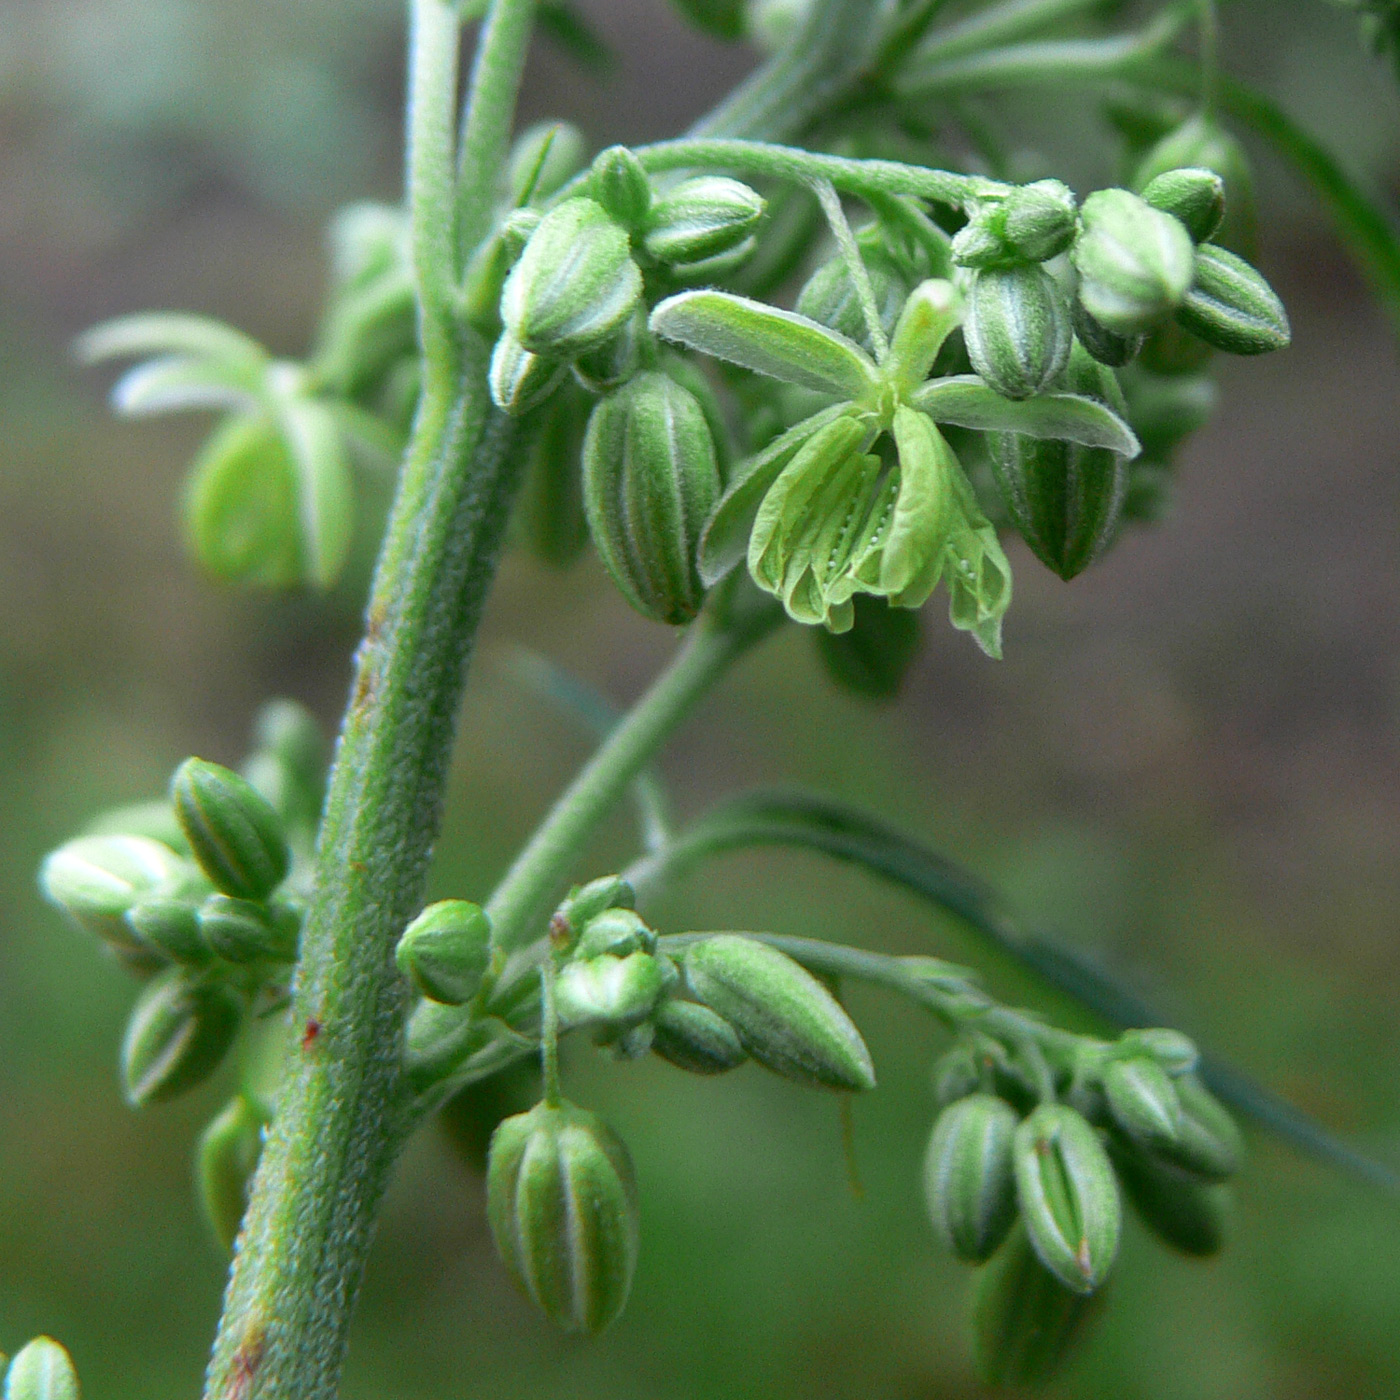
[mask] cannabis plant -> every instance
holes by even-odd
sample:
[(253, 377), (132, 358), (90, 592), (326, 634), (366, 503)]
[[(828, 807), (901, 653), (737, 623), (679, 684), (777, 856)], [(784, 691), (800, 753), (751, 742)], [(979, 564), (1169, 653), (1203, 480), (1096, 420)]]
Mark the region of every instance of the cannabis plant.
[[(806, 1090), (849, 1096), (874, 1091), (879, 1069), (841, 998), (855, 980), (903, 998), (942, 1024), (922, 1185), (935, 1235), (975, 1273), (972, 1349), (987, 1381), (1035, 1384), (1054, 1375), (1097, 1303), (1131, 1208), (1167, 1247), (1202, 1256), (1220, 1249), (1226, 1183), (1242, 1167), (1242, 1135), (1223, 1099), (1319, 1145), (1322, 1136), (1129, 1005), (1091, 966), (1015, 934), (973, 880), (874, 818), (818, 796), (742, 792), (678, 830), (652, 800), (646, 768), (701, 695), (780, 627), (806, 628), (835, 681), (872, 697), (893, 695), (918, 646), (918, 611), (936, 606), (990, 661), (1015, 644), (1008, 535), (1066, 581), (1163, 514), (1178, 448), (1210, 416), (1216, 355), (1258, 356), (1289, 344), (1286, 311), (1258, 268), (1249, 163), (1231, 125), (1260, 130), (1318, 186), (1364, 266), (1394, 302), (1396, 243), (1328, 156), (1266, 99), (1221, 75), (1210, 4), (1172, 2), (1129, 24), (1101, 0), (754, 0), (682, 0), (695, 24), (770, 52), (748, 81), (678, 139), (594, 152), (562, 121), (513, 132), (515, 103), (536, 10), (530, 0), (411, 0), (405, 200), (343, 208), (330, 223), (331, 276), (318, 338), (304, 362), (280, 359), (238, 329), (191, 314), (135, 314), (94, 328), (79, 346), (86, 361), (132, 360), (112, 392), (121, 414), (214, 413), (181, 503), (189, 552), (215, 578), (252, 588), (326, 590), (344, 571), (371, 464), (401, 461), (333, 762), (306, 711), (275, 699), (259, 713), (241, 771), (189, 757), (159, 801), (106, 813), (44, 861), (42, 889), (139, 983), (119, 1056), (125, 1098), (141, 1110), (187, 1092), (232, 1058), (235, 1090), (195, 1146), (202, 1206), (233, 1261), (205, 1396), (212, 1400), (321, 1400), (334, 1394), (376, 1214), (397, 1157), (431, 1115), (526, 1062), (543, 1067), (540, 1102), (490, 1124), (486, 1212), (505, 1269), (560, 1328), (597, 1334), (625, 1308), (639, 1250), (637, 1173), (618, 1133), (566, 1094), (559, 1043), (575, 1036), (621, 1062), (655, 1054), (684, 1073), (718, 1077), (750, 1061)], [(629, 607), (678, 636), (674, 658), (578, 773), (486, 900), (422, 900), (473, 637), (506, 542), (565, 569), (591, 546)], [(970, 968), (778, 932), (657, 928), (657, 893), (719, 852), (780, 842), (864, 867), (951, 911), (1117, 1029), (1085, 1035), (996, 1000)], [(1009, 168), (969, 101), (1030, 85), (1097, 95), (1120, 172), (1113, 187), (1076, 191), (1053, 170)], [(63, 1348), (40, 1337), (8, 1363), (4, 1400), (70, 1400), (78, 1382)], [(621, 872), (578, 868), (593, 832), (632, 788), (644, 806), (642, 849)], [(556, 0), (537, 17), (587, 49), (583, 20)], [(479, 18), (475, 62), (460, 81), (461, 31)]]

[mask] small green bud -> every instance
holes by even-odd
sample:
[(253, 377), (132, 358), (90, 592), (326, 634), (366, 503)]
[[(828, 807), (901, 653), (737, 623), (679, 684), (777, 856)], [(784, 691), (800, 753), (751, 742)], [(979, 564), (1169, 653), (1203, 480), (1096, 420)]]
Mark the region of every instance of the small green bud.
[(111, 835), (83, 836), (62, 845), (45, 859), (38, 878), (45, 896), (68, 913), (83, 928), (123, 952), (139, 953), (145, 949), (124, 919), (127, 911), (143, 900), (182, 881), (190, 872), (191, 866), (166, 845), (143, 835)]
[(583, 166), (586, 147), (582, 133), (572, 124), (565, 122), (544, 122), (529, 127), (516, 138), (511, 147), (507, 163), (506, 184), (507, 200), (512, 207), (531, 202), (543, 202), (560, 189)]
[(470, 1002), (479, 990), (490, 960), (491, 922), (481, 907), (467, 900), (446, 900), (429, 905), (407, 926), (396, 947), (395, 959), (400, 971), (415, 984), (423, 994), (438, 1003), (460, 1005)]
[(547, 399), (559, 385), (567, 372), (567, 366), (552, 358), (526, 350), (509, 329), (502, 331), (493, 348), (488, 371), (488, 384), (492, 400), (503, 412), (515, 417), (521, 416)]
[(624, 228), (636, 230), (643, 226), (652, 204), (651, 181), (635, 154), (625, 146), (616, 145), (601, 151), (592, 163), (590, 192), (595, 200)]
[(750, 1056), (770, 1070), (805, 1084), (845, 1090), (871, 1089), (876, 1081), (868, 1049), (848, 1015), (821, 983), (792, 959), (772, 947), (739, 935), (719, 934), (689, 946), (684, 957), (684, 975), (693, 994), (732, 1025)]
[(645, 1020), (655, 1007), (662, 991), (662, 970), (656, 958), (644, 952), (635, 952), (623, 957), (606, 955), (569, 963), (560, 971), (556, 984), (556, 999), (561, 1024), (568, 1028), (597, 1023), (613, 1026), (635, 1024)]
[(582, 960), (605, 955), (624, 957), (636, 951), (655, 952), (656, 936), (635, 911), (627, 908), (609, 908), (589, 919), (584, 925), (574, 955)]
[(1229, 1193), (1226, 1187), (1204, 1183), (1127, 1144), (1114, 1145), (1113, 1162), (1126, 1197), (1147, 1226), (1167, 1244), (1193, 1257), (1207, 1257), (1219, 1252), (1224, 1242), (1229, 1211)]
[(584, 503), (590, 530), (603, 563), (628, 601), (649, 619), (677, 625), (690, 621), (698, 612), (706, 593), (695, 562), (699, 535), (720, 493), (720, 480), (713, 441), (702, 409), (695, 397), (662, 372), (649, 371), (598, 402), (590, 416), (583, 452)]
[(248, 1099), (241, 1094), (234, 1097), (206, 1127), (199, 1140), (196, 1155), (196, 1176), (203, 1211), (216, 1239), (227, 1251), (232, 1249), (246, 1208), (248, 1187), (261, 1155), (263, 1123)]
[(211, 951), (201, 936), (199, 906), (190, 900), (156, 897), (141, 901), (127, 912), (126, 921), (132, 932), (141, 943), (154, 950), (167, 960), (198, 967), (211, 959)]
[(1199, 1052), (1194, 1042), (1184, 1034), (1169, 1028), (1145, 1028), (1125, 1031), (1119, 1039), (1119, 1048), (1126, 1052), (1145, 1055), (1156, 1061), (1169, 1075), (1177, 1076), (1194, 1071), (1199, 1061)]
[(1205, 244), (1196, 251), (1194, 282), (1176, 313), (1179, 324), (1214, 348), (1238, 355), (1256, 355), (1284, 348), (1290, 343), (1291, 333), (1285, 308), (1265, 279), (1248, 262), (1226, 249)]
[(739, 181), (724, 176), (701, 176), (684, 180), (658, 196), (652, 204), (643, 241), (646, 251), (660, 262), (671, 264), (692, 264), (726, 252), (745, 241), (765, 215), (766, 202), (756, 191)]
[(245, 964), (264, 959), (287, 964), (295, 960), (300, 929), (300, 915), (291, 905), (279, 901), (276, 906), (215, 893), (201, 904), (198, 913), (201, 940), (220, 957), (235, 964)]
[(632, 909), (635, 903), (635, 896), (630, 884), (619, 875), (606, 875), (575, 888), (558, 908), (552, 921), (553, 928), (557, 929), (556, 942), (568, 946), (589, 921), (606, 910), (615, 908)]
[(66, 1348), (47, 1336), (40, 1336), (27, 1343), (14, 1357), (4, 1371), (4, 1400), (79, 1400), (80, 1388), (76, 1370)]
[(1106, 328), (1093, 318), (1076, 295), (1071, 305), (1071, 319), (1075, 335), (1092, 358), (1104, 365), (1117, 368), (1127, 365), (1141, 350), (1144, 338), (1141, 334), (1133, 335), (1120, 335)]
[(1124, 189), (1095, 191), (1083, 204), (1081, 231), (1071, 254), (1080, 277), (1079, 296), (1090, 315), (1107, 329), (1125, 337), (1143, 333), (1182, 303), (1193, 276), (1193, 244), (1183, 224)]
[(982, 1067), (974, 1047), (966, 1040), (960, 1040), (934, 1062), (932, 1073), (932, 1082), (935, 1101), (939, 1108), (944, 1108), (970, 1095), (978, 1092), (983, 1083)]
[(652, 1047), (656, 1054), (679, 1068), (702, 1075), (717, 1074), (736, 1068), (747, 1059), (747, 1054), (734, 1028), (713, 1010), (697, 1002), (667, 999), (658, 1007), (652, 1022), (654, 1033)]
[(1087, 1295), (1067, 1289), (1051, 1271), (1047, 1270), (1031, 1245), (1026, 1230), (1018, 1224), (997, 1256), (981, 1271), (974, 1300), (974, 1352), (978, 1373), (986, 1384), (1039, 1386), (1051, 1380), (1061, 1367), (1093, 1308), (1093, 1300)]
[(1196, 114), (1162, 136), (1142, 157), (1133, 173), (1131, 187), (1144, 192), (1159, 176), (1181, 169), (1202, 169), (1213, 172), (1222, 179), (1228, 208), (1224, 223), (1210, 235), (1217, 241), (1248, 255), (1255, 236), (1255, 217), (1250, 162), (1240, 143), (1226, 130), (1207, 116)]
[(961, 266), (977, 269), (1043, 262), (1065, 251), (1073, 241), (1076, 225), (1076, 210), (1073, 192), (1059, 180), (1049, 179), (1014, 188), (1008, 195), (984, 201), (952, 242), (953, 259)]
[(1103, 1084), (1109, 1110), (1115, 1123), (1134, 1141), (1149, 1150), (1174, 1143), (1181, 1130), (1181, 1104), (1172, 1080), (1156, 1060), (1143, 1057), (1112, 1061), (1105, 1070)]
[(1206, 242), (1219, 228), (1225, 216), (1225, 187), (1220, 175), (1197, 166), (1166, 171), (1152, 179), (1142, 190), (1142, 199), (1153, 207), (1178, 219), (1197, 244)]
[(872, 700), (894, 699), (920, 647), (922, 635), (919, 610), (890, 606), (883, 598), (860, 594), (852, 599), (854, 614), (853, 626), (846, 633), (833, 633), (824, 628), (816, 630), (816, 645), (827, 672), (841, 687)]
[(1029, 1238), (1044, 1265), (1069, 1289), (1088, 1294), (1103, 1283), (1116, 1255), (1121, 1228), (1121, 1208), (1114, 1171), (1095, 1131), (1077, 1111), (1062, 1105), (1042, 1104), (1024, 1121), (1016, 1131), (1014, 1158), (1018, 1200)]
[(641, 294), (641, 274), (632, 259), (627, 235), (595, 201), (581, 197), (568, 200), (549, 211), (535, 230), (504, 286), (500, 312), (506, 327), (526, 350), (568, 360), (606, 342), (631, 317)]
[[(795, 303), (797, 313), (839, 332), (872, 354), (874, 349), (859, 297), (844, 257), (837, 255), (818, 267), (801, 288)], [(894, 257), (881, 248), (863, 254), (881, 324), (887, 336), (892, 332), (912, 286)]]
[(975, 1093), (952, 1104), (939, 1115), (924, 1160), (924, 1182), (927, 1204), (934, 1226), (957, 1257), (976, 1262), (986, 1261), (996, 1251), (1016, 1218), (1016, 1191), (1012, 1148), (1020, 1116), (1003, 1100), (991, 1094)]
[(603, 344), (577, 357), (572, 365), (575, 376), (584, 389), (596, 394), (605, 393), (626, 383), (635, 373), (641, 360), (644, 343), (647, 339), (645, 308), (639, 303), (631, 317)]
[(281, 819), (269, 803), (243, 778), (223, 766), (192, 757), (181, 764), (171, 782), (171, 797), (174, 809), (196, 860), (212, 882), (226, 894), (245, 900), (263, 900), (285, 878), (291, 860)]
[(1243, 1156), (1244, 1146), (1240, 1130), (1229, 1113), (1194, 1075), (1183, 1075), (1173, 1081), (1180, 1100), (1181, 1122), (1177, 1136), (1169, 1142), (1153, 1143), (1153, 1152), (1155, 1156), (1205, 1181), (1225, 1181), (1237, 1171)]
[(1037, 264), (980, 271), (972, 283), (963, 330), (965, 341), (973, 366), (991, 388), (1008, 399), (1025, 399), (1046, 389), (1065, 366), (1071, 348), (1072, 330), (1066, 299), (1052, 276)]
[(541, 1104), (529, 1112), (503, 1120), (492, 1136), (487, 1169), (487, 1216), (501, 1257), (522, 1288), (555, 1323), (569, 1331), (599, 1333), (623, 1311), (639, 1252), (635, 1176), (626, 1146), (600, 1118), (565, 1102), (555, 1106)]
[(215, 1070), (234, 1040), (242, 1017), (242, 1002), (233, 990), (217, 982), (193, 979), (180, 968), (171, 968), (148, 984), (142, 991), (128, 1022), (121, 1050), (121, 1067), (126, 1099), (135, 1108), (176, 1096), (204, 1080)]

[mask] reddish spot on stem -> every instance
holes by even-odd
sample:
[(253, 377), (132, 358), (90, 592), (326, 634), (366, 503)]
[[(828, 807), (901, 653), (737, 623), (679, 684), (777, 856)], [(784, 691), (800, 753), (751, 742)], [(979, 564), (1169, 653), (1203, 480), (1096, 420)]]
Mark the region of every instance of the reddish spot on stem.
[(301, 1040), (301, 1047), (304, 1053), (309, 1051), (321, 1033), (322, 1024), (318, 1019), (310, 1018), (307, 1022)]
[(249, 1395), (266, 1350), (266, 1333), (262, 1322), (257, 1322), (250, 1327), (236, 1350), (232, 1359), (228, 1392), (229, 1400), (244, 1400)]

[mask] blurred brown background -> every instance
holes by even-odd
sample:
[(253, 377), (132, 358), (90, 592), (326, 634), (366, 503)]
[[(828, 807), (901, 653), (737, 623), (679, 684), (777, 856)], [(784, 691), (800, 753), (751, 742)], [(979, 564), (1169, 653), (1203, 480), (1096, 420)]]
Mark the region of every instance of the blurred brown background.
[[(71, 1344), (93, 1400), (195, 1394), (224, 1273), (189, 1193), (191, 1139), (220, 1101), (218, 1088), (137, 1116), (119, 1102), (112, 1062), (131, 985), (37, 898), (37, 860), (101, 805), (153, 795), (185, 753), (235, 761), (259, 701), (290, 693), (333, 724), (345, 690), (363, 575), (331, 600), (254, 598), (209, 586), (181, 558), (173, 501), (202, 422), (116, 423), (103, 405), (104, 376), (75, 370), (66, 348), (95, 319), (144, 307), (192, 308), (228, 318), (287, 355), (305, 348), (322, 283), (321, 222), (344, 199), (395, 196), (402, 57), (399, 12), (389, 0), (0, 0), (0, 1003), (0, 1349), (47, 1330)], [(1027, 920), (1093, 952), (1185, 1028), (1377, 1156), (1400, 1164), (1400, 650), (1400, 419), (1395, 340), (1314, 203), (1266, 153), (1257, 150), (1265, 269), (1291, 308), (1294, 348), (1264, 361), (1224, 364), (1222, 411), (1186, 452), (1175, 514), (1066, 587), (1018, 547), (1005, 662), (989, 663), (929, 605), (926, 649), (899, 704), (876, 711), (830, 688), (807, 637), (790, 628), (704, 706), (663, 765), (683, 812), (754, 778), (803, 782), (859, 800), (919, 832), (996, 882)], [(976, 1395), (962, 1331), (968, 1276), (945, 1260), (922, 1220), (916, 1173), (931, 1110), (925, 1068), (939, 1038), (914, 1013), (857, 995), (883, 1082), (854, 1116), (863, 1197), (848, 1188), (835, 1107), (748, 1069), (721, 1083), (694, 1082), (659, 1064), (614, 1067), (581, 1048), (568, 1066), (576, 1097), (607, 1112), (634, 1149), (643, 1187), (644, 1255), (632, 1306), (615, 1332), (588, 1346), (556, 1337), (509, 1288), (490, 1251), (477, 1180), (431, 1132), (411, 1150), (389, 1203), (351, 1353), (347, 1397), (896, 1400)], [(1055, 1394), (1123, 1400), (1356, 1400), (1400, 1394), (1400, 1204), (1255, 1134), (1233, 1241), (1219, 1262), (1189, 1265), (1131, 1232), (1103, 1325)], [(567, 580), (517, 555), (507, 560), (473, 676), (436, 889), (478, 896), (587, 749), (587, 735), (522, 689), (511, 662), (517, 642), (543, 651), (621, 702), (638, 692), (673, 643), (628, 611), (591, 562)], [(1228, 10), (1225, 51), (1392, 201), (1400, 172), (1400, 101), (1387, 70), (1360, 50), (1350, 17), (1314, 0), (1239, 0)], [(674, 133), (753, 64), (752, 54), (696, 37), (661, 0), (588, 0), (587, 11), (619, 56), (610, 81), (588, 77), (544, 41), (531, 67), (525, 114), (572, 116), (598, 144)], [(733, 859), (667, 899), (666, 928), (745, 925), (967, 956), (956, 930), (857, 876), (788, 853)], [(1088, 128), (1025, 104), (1014, 129), (1029, 147), (1054, 149)], [(625, 860), (631, 826), (621, 812), (595, 868)], [(1111, 178), (1091, 148), (1071, 152), (1082, 189)]]

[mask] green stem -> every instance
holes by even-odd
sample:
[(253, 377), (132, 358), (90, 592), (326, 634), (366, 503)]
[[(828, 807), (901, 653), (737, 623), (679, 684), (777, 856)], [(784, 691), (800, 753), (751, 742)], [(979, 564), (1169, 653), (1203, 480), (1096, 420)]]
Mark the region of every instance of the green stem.
[(888, 354), (889, 344), (880, 317), (870, 277), (836, 191), (828, 180), (815, 181), (813, 188), (843, 258), (849, 278), (855, 290), (877, 362), (883, 362)]

